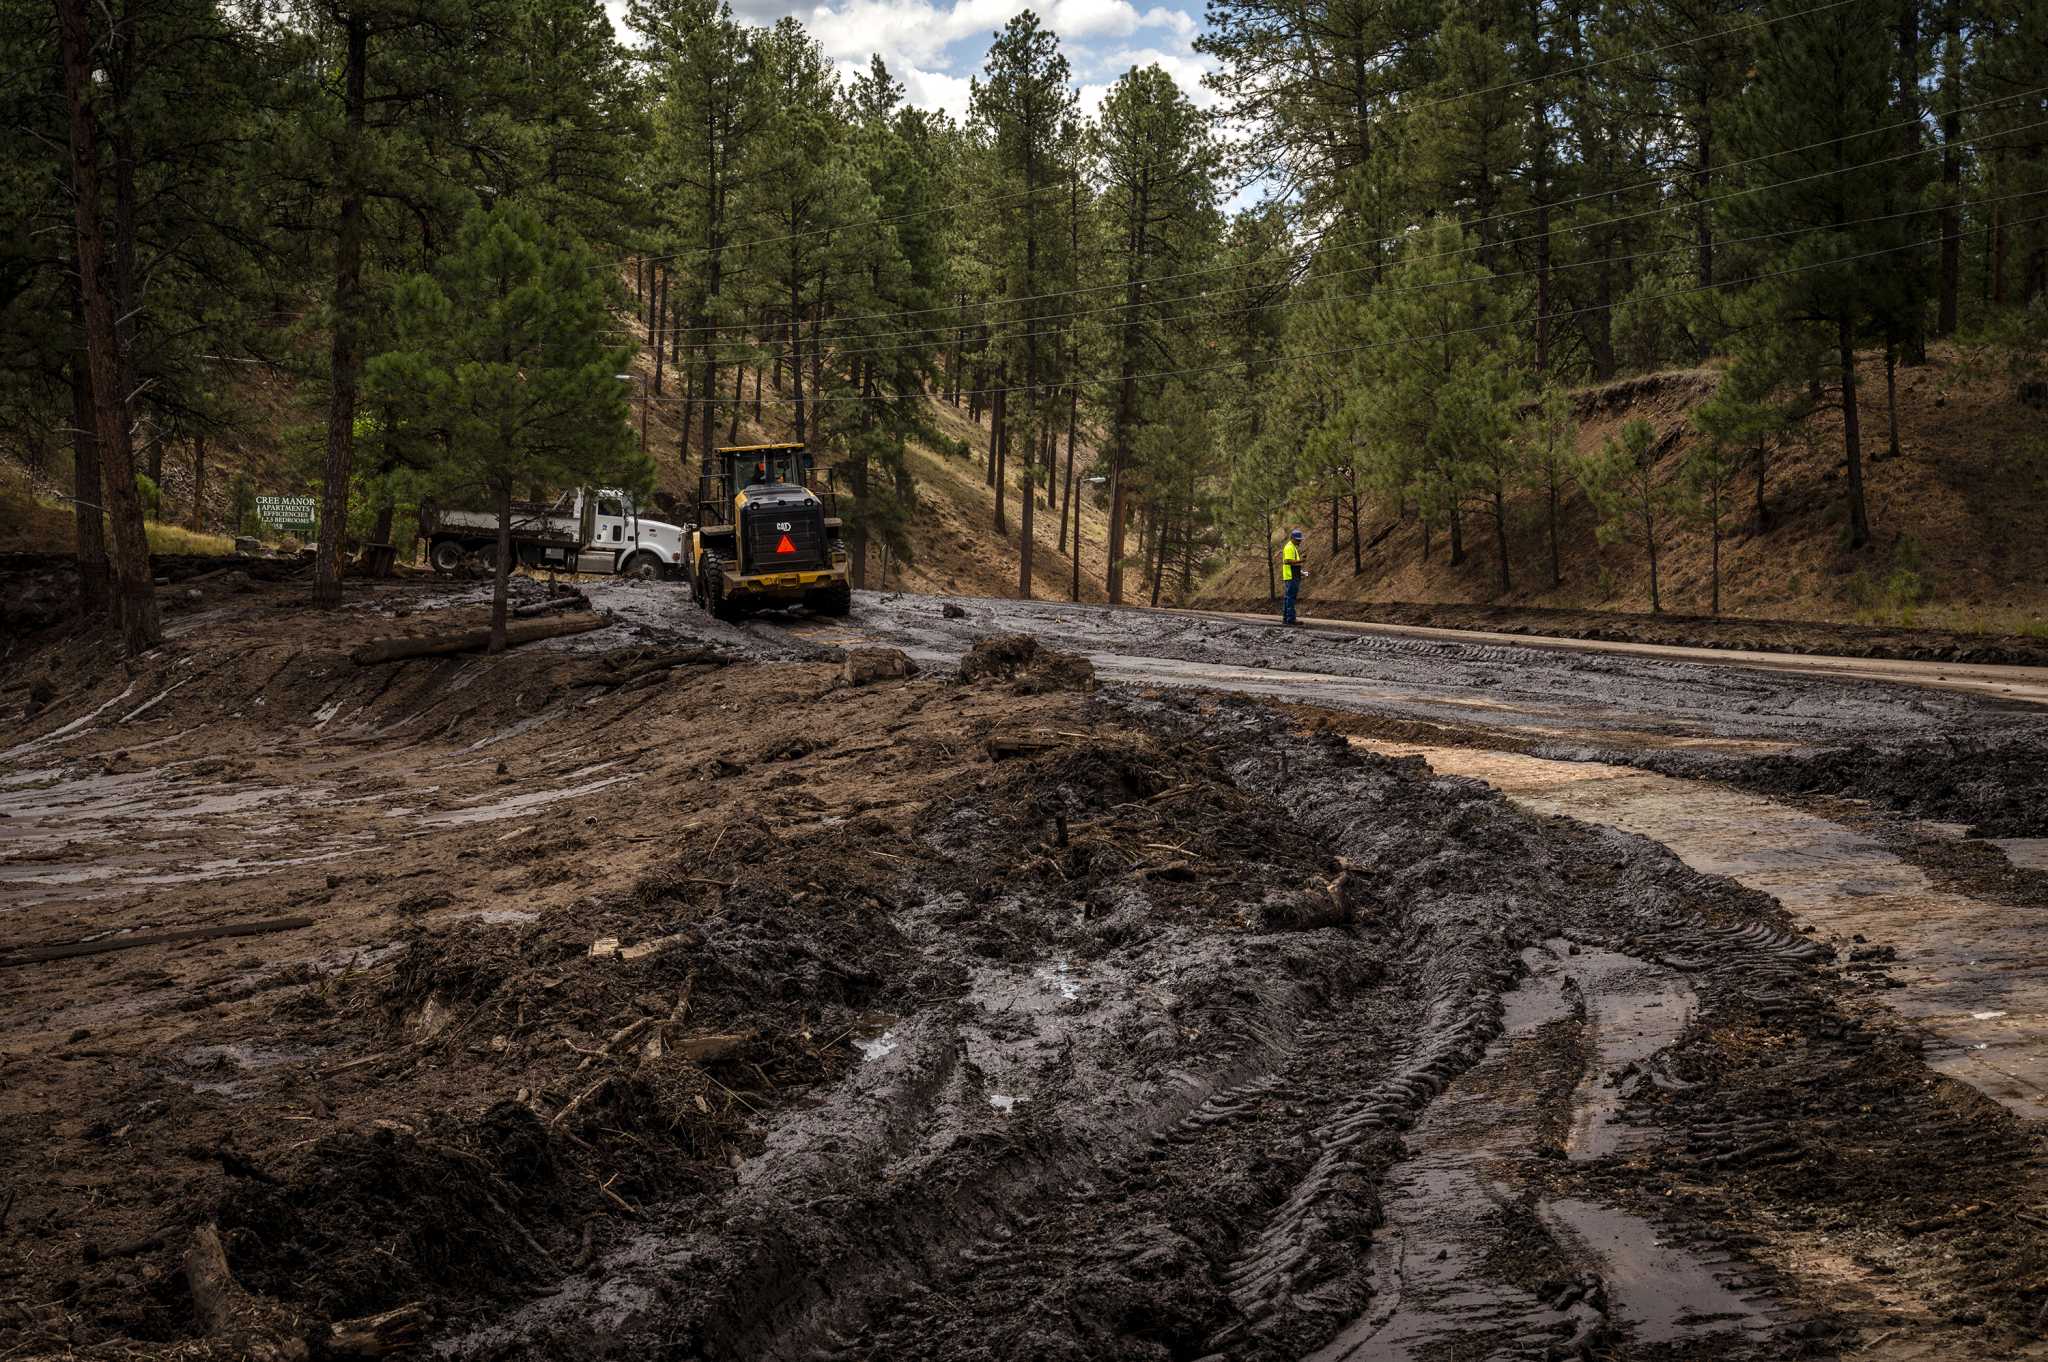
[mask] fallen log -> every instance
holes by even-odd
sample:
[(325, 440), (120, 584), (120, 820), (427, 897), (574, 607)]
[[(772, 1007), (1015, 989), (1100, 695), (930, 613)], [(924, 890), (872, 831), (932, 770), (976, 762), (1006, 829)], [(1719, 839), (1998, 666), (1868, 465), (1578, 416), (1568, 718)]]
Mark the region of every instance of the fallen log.
[[(349, 656), (359, 666), (420, 657), (452, 655), (486, 650), (490, 640), (490, 629), (480, 628), (457, 633), (373, 640), (354, 649)], [(605, 626), (609, 621), (594, 612), (510, 623), (506, 629), (506, 645), (512, 646), (591, 631)]]
[(573, 606), (588, 608), (589, 604), (588, 598), (582, 592), (575, 592), (516, 607), (510, 611), (511, 616), (522, 619), (536, 617)]
[(141, 934), (0, 950), (0, 968), (39, 962), (109, 953), (153, 945), (262, 934), (313, 926), (314, 918), (296, 916)]

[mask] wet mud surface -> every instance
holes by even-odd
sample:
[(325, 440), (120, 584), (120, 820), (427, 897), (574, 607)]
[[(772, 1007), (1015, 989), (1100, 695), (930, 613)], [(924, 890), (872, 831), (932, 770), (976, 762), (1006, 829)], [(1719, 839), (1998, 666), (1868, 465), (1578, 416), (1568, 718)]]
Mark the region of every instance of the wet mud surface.
[[(1318, 601), (1310, 594), (1301, 611), (1310, 616), (1430, 628), (1482, 631), (1490, 633), (1811, 655), (2038, 666), (2048, 665), (2048, 642), (2029, 636), (1792, 620), (1643, 613), (1522, 606), (1388, 602)], [(1218, 599), (1199, 603), (1215, 609), (1278, 617), (1278, 603), (1261, 599), (1239, 600)]]
[[(161, 653), (89, 683), (84, 642), (55, 641), (0, 680), (0, 909), (11, 943), (115, 943), (161, 930), (312, 919), (261, 933), (0, 965), (0, 1353), (245, 1357), (252, 1338), (205, 1332), (182, 1263), (195, 1231), (217, 1225), (235, 1278), (272, 1334), (424, 1304), (429, 1354), (457, 1358), (1702, 1358), (2034, 1356), (2048, 1296), (2048, 1215), (2037, 1131), (2032, 882), (1993, 874), (1993, 845), (1931, 830), (1914, 856), (1805, 802), (1700, 779), (1711, 764), (1921, 741), (2036, 741), (2039, 716), (1980, 694), (1635, 659), (1351, 636), (1053, 606), (862, 596), (851, 620), (707, 621), (675, 587), (595, 589), (612, 627), (505, 655), (353, 667), (345, 652), (363, 639), (472, 620), (475, 588), (362, 588), (342, 613), (310, 615), (287, 583), (207, 584)], [(852, 686), (837, 659), (846, 645), (903, 647), (919, 674)]]

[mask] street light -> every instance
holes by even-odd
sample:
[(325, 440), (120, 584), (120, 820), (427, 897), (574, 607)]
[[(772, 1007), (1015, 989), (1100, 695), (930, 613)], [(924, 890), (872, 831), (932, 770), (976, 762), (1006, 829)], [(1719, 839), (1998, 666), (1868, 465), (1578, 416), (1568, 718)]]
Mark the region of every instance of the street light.
[(644, 376), (630, 373), (619, 373), (614, 376), (621, 381), (633, 382), (640, 385), (639, 451), (643, 454), (647, 452), (647, 417), (649, 404), (647, 380)]

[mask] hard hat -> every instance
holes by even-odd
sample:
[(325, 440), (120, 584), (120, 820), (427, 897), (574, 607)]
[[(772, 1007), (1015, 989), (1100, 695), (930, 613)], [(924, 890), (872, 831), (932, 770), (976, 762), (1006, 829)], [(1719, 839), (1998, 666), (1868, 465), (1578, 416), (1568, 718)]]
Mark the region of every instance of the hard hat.
[(1301, 541), (1304, 537), (1303, 530), (1295, 529), (1290, 532), (1290, 538), (1296, 541)]

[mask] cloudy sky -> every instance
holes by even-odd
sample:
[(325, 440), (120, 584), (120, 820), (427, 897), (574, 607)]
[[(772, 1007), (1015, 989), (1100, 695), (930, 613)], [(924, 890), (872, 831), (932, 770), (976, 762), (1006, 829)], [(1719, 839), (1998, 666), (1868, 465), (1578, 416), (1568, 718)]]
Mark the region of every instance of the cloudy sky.
[[(822, 0), (815, 4), (780, 8), (774, 0), (731, 0), (737, 17), (764, 27), (788, 13), (798, 18), (845, 73), (865, 69), (872, 53), (879, 52), (914, 104), (966, 116), (970, 78), (979, 72), (994, 31), (1029, 6), (1059, 35), (1086, 110), (1092, 111), (1112, 81), (1133, 65), (1158, 64), (1172, 75), (1193, 100), (1206, 107), (1215, 102), (1199, 81), (1209, 62), (1194, 51), (1193, 41), (1200, 28), (1201, 0), (1138, 0), (1051, 0), (1028, 6), (1021, 0)], [(623, 10), (623, 0), (611, 5), (616, 22)]]

